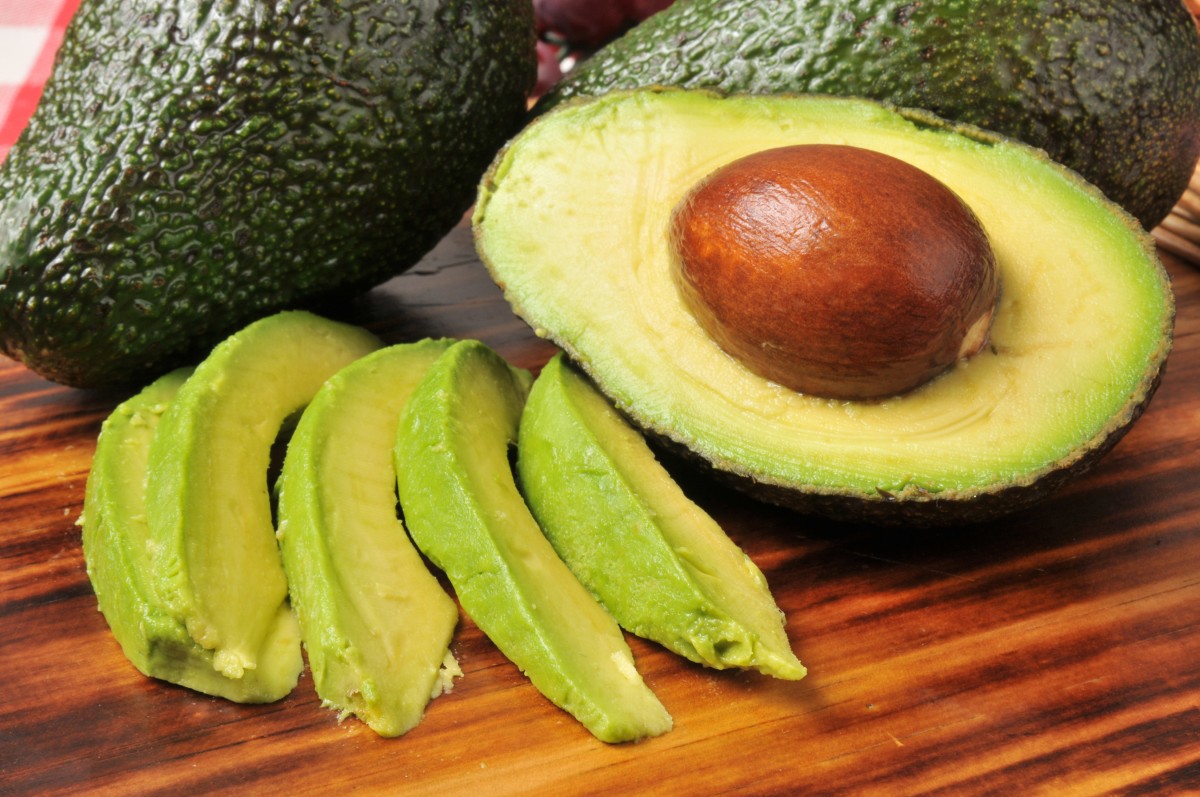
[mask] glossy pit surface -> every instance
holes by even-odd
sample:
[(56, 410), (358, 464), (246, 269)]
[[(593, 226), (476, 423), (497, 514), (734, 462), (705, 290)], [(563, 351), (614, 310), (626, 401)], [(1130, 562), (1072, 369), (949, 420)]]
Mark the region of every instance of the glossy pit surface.
[(917, 167), (881, 152), (835, 144), (806, 144), (755, 152), (716, 169), (688, 192), (671, 213), (672, 271), (687, 307), (718, 344), (753, 372), (801, 393), (843, 399), (875, 399), (900, 394), (924, 384), (985, 345), (999, 290), (995, 257), (983, 227), (969, 207), (948, 187)]

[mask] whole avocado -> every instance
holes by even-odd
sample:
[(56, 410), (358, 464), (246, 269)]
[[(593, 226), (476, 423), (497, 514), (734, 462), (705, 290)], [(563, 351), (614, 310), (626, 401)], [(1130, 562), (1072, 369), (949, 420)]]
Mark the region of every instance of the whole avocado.
[(70, 25), (36, 113), (0, 168), (0, 351), (49, 379), (83, 388), (135, 383), (207, 348), (233, 330), (269, 312), (377, 284), (413, 264), (459, 221), (474, 197), (475, 184), (498, 147), (520, 126), (537, 68), (530, 0), (278, 0), (84, 0)]
[(1200, 42), (1194, 22), (1180, 0), (1020, 0), (1001, 5), (978, 0), (680, 0), (586, 60), (539, 104), (539, 112), (575, 95), (597, 95), (615, 88), (667, 85), (751, 93), (809, 93), (864, 96), (985, 128), (1045, 149), (1056, 160), (1078, 171), (1150, 229), (1165, 217), (1186, 188), (1200, 151)]

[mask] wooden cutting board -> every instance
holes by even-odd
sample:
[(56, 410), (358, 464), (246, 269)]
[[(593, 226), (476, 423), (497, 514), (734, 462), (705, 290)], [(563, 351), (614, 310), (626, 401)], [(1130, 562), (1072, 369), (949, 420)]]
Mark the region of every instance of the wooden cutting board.
[[(984, 525), (918, 533), (834, 524), (767, 507), (682, 474), (683, 483), (763, 569), (787, 617), (790, 640), (811, 674), (798, 684), (700, 668), (637, 639), (630, 639), (641, 670), (676, 719), (672, 733), (637, 745), (605, 746), (542, 697), (464, 616), (452, 646), (466, 673), (450, 694), (432, 702), (421, 725), (401, 739), (381, 739), (360, 723), (321, 707), (307, 673), (291, 697), (269, 706), (240, 706), (144, 678), (125, 661), (96, 606), (85, 571), (76, 523), (99, 424), (123, 395), (71, 390), (42, 381), (12, 362), (0, 363), (0, 795), (211, 793), (512, 795), (561, 794), (1005, 794), (1179, 794), (1200, 789), (1200, 272), (1165, 255), (1178, 293), (1177, 342), (1159, 393), (1141, 421), (1093, 472), (1032, 511)], [(554, 351), (514, 317), (476, 259), (467, 229), (459, 227), (417, 268), (345, 307), (344, 315), (397, 342), (433, 335), (480, 337), (515, 364), (536, 370)]]

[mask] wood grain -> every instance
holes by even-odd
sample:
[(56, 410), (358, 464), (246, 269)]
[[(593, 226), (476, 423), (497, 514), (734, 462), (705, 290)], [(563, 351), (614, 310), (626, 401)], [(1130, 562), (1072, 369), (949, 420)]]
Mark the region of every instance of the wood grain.
[[(1165, 254), (1178, 294), (1177, 338), (1161, 389), (1143, 419), (1093, 472), (1035, 509), (986, 525), (918, 533), (834, 524), (759, 505), (681, 472), (680, 480), (762, 567), (789, 619), (788, 634), (811, 675), (797, 683), (702, 669), (637, 639), (630, 640), (646, 678), (676, 719), (675, 731), (640, 744), (607, 747), (542, 698), (464, 617), (452, 645), (466, 673), (452, 693), (432, 703), (421, 726), (400, 739), (382, 740), (361, 724), (320, 707), (307, 675), (291, 697), (270, 706), (243, 707), (143, 678), (124, 660), (97, 610), (84, 568), (76, 522), (99, 423), (123, 395), (56, 388), (7, 360), (0, 363), (0, 787), (2, 795), (238, 793), (571, 794), (1144, 795), (1200, 792), (1200, 317), (1200, 273)], [(517, 365), (537, 369), (553, 351), (512, 315), (475, 258), (468, 233), (460, 227), (416, 269), (344, 307), (324, 309), (368, 326), (393, 343), (433, 335), (479, 336)]]

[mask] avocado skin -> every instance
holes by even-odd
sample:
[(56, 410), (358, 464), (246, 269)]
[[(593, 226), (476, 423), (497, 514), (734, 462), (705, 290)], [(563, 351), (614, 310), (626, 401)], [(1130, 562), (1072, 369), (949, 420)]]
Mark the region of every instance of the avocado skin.
[(38, 110), (0, 168), (0, 351), (50, 379), (80, 388), (136, 384), (196, 355), (258, 316), (373, 286), (413, 264), (456, 224), (472, 201), (475, 185), (494, 152), (521, 123), (536, 70), (531, 6), (527, 0), (449, 0), (313, 2), (85, 0), (68, 30)]
[(864, 96), (975, 125), (1039, 147), (1092, 182), (1150, 229), (1165, 217), (1185, 190), (1200, 152), (1200, 42), (1192, 19), (1179, 0), (1016, 0), (1000, 9), (981, 0), (897, 0), (796, 2), (792, 0), (691, 0), (674, 4), (586, 60), (537, 105), (539, 113), (573, 96), (601, 94), (613, 89), (660, 85), (755, 93), (807, 93)]

